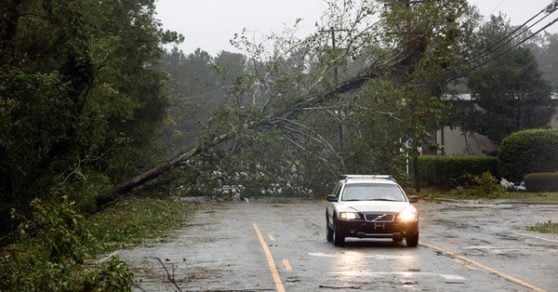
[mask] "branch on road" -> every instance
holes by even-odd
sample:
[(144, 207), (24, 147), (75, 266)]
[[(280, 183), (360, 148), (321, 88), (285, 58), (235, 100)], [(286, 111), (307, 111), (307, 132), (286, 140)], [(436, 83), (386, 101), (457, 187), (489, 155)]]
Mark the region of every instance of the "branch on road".
[(167, 279), (168, 279), (170, 283), (172, 283), (179, 292), (183, 292), (183, 290), (181, 289), (176, 281), (175, 276), (175, 268), (173, 263), (171, 266), (171, 271), (170, 273), (166, 266), (163, 262), (159, 257), (154, 257), (161, 265), (167, 275)]

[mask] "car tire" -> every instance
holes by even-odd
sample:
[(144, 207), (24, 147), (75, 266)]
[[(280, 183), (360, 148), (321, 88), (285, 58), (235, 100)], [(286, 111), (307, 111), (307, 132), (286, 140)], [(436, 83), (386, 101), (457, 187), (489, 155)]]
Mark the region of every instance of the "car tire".
[(326, 238), (328, 242), (333, 242), (334, 236), (332, 228), (331, 229), (328, 225), (327, 227), (327, 222), (326, 224)]
[(417, 233), (411, 236), (405, 238), (407, 247), (417, 247), (419, 239), (419, 234), (417, 231)]
[(333, 242), (335, 246), (340, 246), (344, 245), (345, 241), (345, 235), (340, 233), (334, 225), (333, 230)]

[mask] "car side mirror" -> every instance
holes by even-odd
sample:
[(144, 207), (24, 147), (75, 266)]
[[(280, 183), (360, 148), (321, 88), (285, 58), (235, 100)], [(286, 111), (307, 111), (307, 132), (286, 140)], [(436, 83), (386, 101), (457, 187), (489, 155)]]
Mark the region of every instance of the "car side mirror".
[(410, 195), (408, 198), (410, 203), (416, 203), (418, 200), (418, 196), (414, 195)]
[(337, 202), (338, 200), (338, 199), (335, 195), (331, 194), (330, 194), (328, 195), (327, 196), (327, 201), (330, 202)]

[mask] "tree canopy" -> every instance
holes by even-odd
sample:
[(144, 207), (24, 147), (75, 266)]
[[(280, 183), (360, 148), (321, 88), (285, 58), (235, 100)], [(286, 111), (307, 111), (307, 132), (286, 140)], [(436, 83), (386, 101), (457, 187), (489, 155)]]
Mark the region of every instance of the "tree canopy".
[[(534, 55), (528, 47), (515, 47), (515, 42), (508, 42), (502, 50), (508, 50), (505, 54), (497, 56), (489, 62), (471, 72), (468, 76), (467, 84), (473, 98), (470, 104), (461, 103), (461, 107), (456, 110), (462, 110), (464, 118), (458, 124), (467, 131), (473, 131), (488, 136), (495, 144), (499, 144), (504, 137), (511, 133), (522, 129), (543, 127), (547, 125), (555, 111), (552, 106), (550, 97), (552, 89), (548, 81), (544, 79)], [(476, 35), (475, 49), (479, 51), (485, 50), (511, 32), (513, 28), (503, 17), (494, 17), (484, 24)]]
[(91, 206), (96, 193), (109, 189), (114, 183), (151, 164), (154, 156), (149, 149), (153, 133), (163, 119), (167, 102), (163, 89), (165, 78), (156, 68), (164, 43), (178, 41), (182, 38), (175, 33), (162, 30), (161, 25), (154, 17), (155, 11), (154, 0), (93, 1), (29, 1), (7, 0), (0, 3), (0, 154), (0, 195), (2, 214), (8, 214), (7, 208), (14, 207), (24, 208), (35, 197), (49, 198), (65, 194), (82, 204)]

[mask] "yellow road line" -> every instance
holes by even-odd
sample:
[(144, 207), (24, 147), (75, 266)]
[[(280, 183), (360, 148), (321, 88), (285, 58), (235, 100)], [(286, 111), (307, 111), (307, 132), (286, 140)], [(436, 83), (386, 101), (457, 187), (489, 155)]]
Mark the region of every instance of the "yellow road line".
[(271, 252), (268, 247), (262, 234), (257, 224), (253, 223), (252, 224), (255, 231), (261, 247), (267, 259), (269, 268), (276, 288), (276, 291), (281, 292), (285, 292), (285, 289), (282, 282), (280, 277), (274, 260)]
[(271, 234), (268, 234), (268, 236), (271, 241), (275, 241), (275, 237)]
[(512, 276), (496, 270), (485, 265), (472, 259), (459, 255), (436, 246), (425, 242), (421, 240), (421, 245), (422, 245), (435, 250), (449, 257), (454, 259), (458, 259), (464, 262), (480, 268), (516, 284), (537, 292), (546, 292), (546, 290), (531, 284), (519, 279)]
[(283, 262), (282, 260), (285, 270), (288, 272), (292, 272), (292, 267), (289, 261), (287, 260), (289, 259), (283, 259)]
[(456, 258), (453, 258), (454, 261), (462, 265), (471, 270), (476, 270), (474, 271), (478, 270), (473, 266), (468, 263)]

